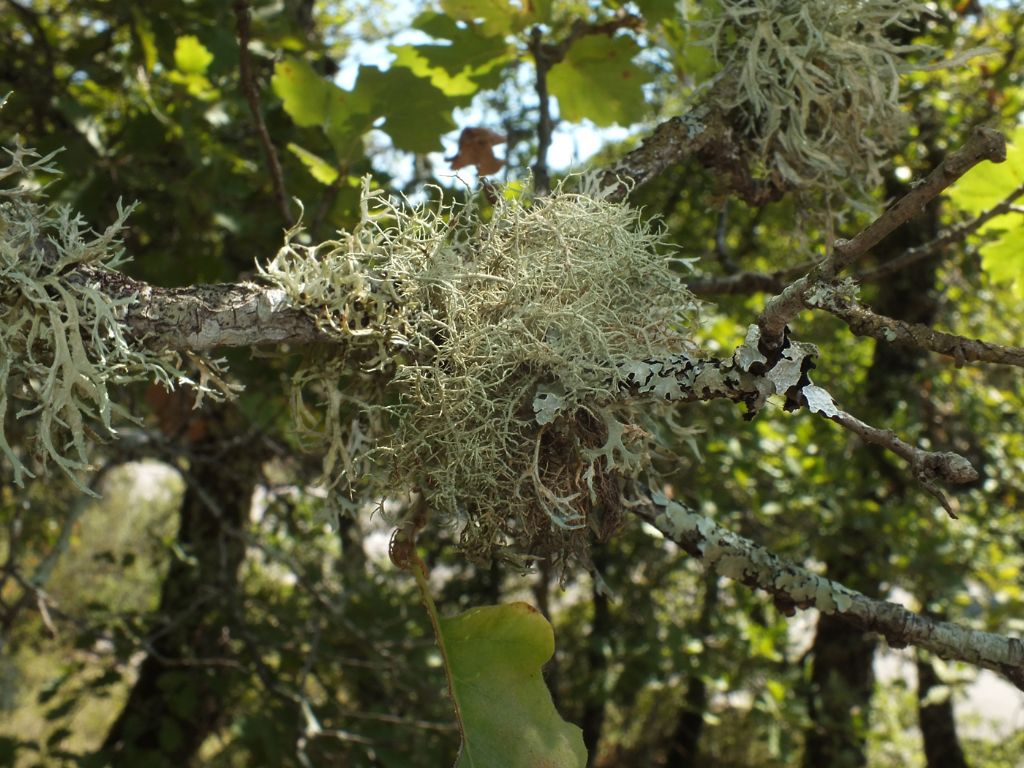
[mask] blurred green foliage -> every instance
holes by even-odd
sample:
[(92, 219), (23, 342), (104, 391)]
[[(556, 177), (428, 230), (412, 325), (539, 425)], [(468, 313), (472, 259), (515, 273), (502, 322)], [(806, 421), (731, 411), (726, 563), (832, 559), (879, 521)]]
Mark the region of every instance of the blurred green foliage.
[[(98, 751), (161, 632), (212, 602), (220, 604), (220, 657), (179, 664), (182, 680), (200, 667), (224, 703), (192, 763), (207, 766), (438, 766), (453, 762), (459, 741), (438, 654), (412, 579), (387, 561), (387, 510), (356, 506), (336, 523), (333, 504), (309, 483), (320, 465), (297, 450), (283, 395), (293, 359), (232, 354), (231, 369), (249, 388), (237, 405), (247, 427), (228, 450), (244, 452), (258, 442), (272, 446), (246, 525), (231, 531), (246, 555), (233, 583), (212, 583), (177, 615), (160, 615), (161, 588), (172, 564), (197, 562), (197, 553), (181, 544), (174, 515), (194, 474), (184, 428), (167, 430), (168, 405), (150, 408), (143, 390), (125, 394), (148, 425), (96, 450), (96, 464), (125, 465), (104, 475), (101, 502), (88, 501), (56, 475), (15, 489), (4, 466), (0, 491), (0, 765), (94, 766), (118, 764)], [(607, 163), (637, 144), (646, 124), (677, 112), (716, 69), (713, 59), (667, 1), (410, 2), (262, 0), (252, 3), (251, 55), (259, 108), (282, 165), (287, 195), (302, 200), (311, 238), (323, 239), (358, 217), (358, 178), (370, 172), (374, 187), (432, 197), (423, 184), (450, 184), (437, 150), (454, 142), (453, 130), (483, 123), (508, 134), (508, 178), (522, 181), (534, 160), (537, 113), (528, 44), (534, 24), (552, 43), (566, 38), (575, 20), (598, 25), (632, 11), (644, 22), (610, 36), (583, 37), (549, 73), (563, 129), (621, 124), (631, 136), (592, 160)], [(813, 415), (769, 408), (750, 424), (728, 403), (682, 406), (674, 419), (703, 430), (698, 456), (662, 468), (669, 489), (715, 519), (799, 562), (848, 565), (854, 584), (959, 622), (1005, 634), (1023, 632), (1024, 502), (1024, 389), (1019, 371), (996, 366), (960, 368), (938, 356), (909, 356), (906, 368), (872, 376), (880, 351), (829, 317), (800, 316), (798, 334), (823, 350), (814, 378), (844, 407), (923, 445), (961, 451), (980, 467), (983, 480), (953, 498), (961, 518), (953, 522), (893, 464)], [(0, 93), (13, 92), (0, 117), (0, 140), (19, 133), (44, 153), (59, 148), (64, 174), (47, 180), (49, 197), (70, 204), (98, 228), (115, 219), (117, 200), (139, 200), (127, 238), (131, 274), (168, 286), (237, 279), (274, 255), (286, 227), (242, 82), (233, 4), (210, 1), (141, 4), (127, 0), (4, 0), (0, 8)], [(561, 716), (582, 726), (594, 765), (800, 766), (810, 713), (812, 617), (787, 618), (763, 596), (710, 576), (650, 530), (632, 522), (592, 554), (600, 576), (468, 564), (449, 535), (427, 530), (420, 541), (443, 614), (514, 598), (532, 600), (555, 628), (555, 655), (544, 671)], [(912, 35), (946, 52), (987, 44), (996, 51), (952, 69), (910, 75), (906, 107), (910, 127), (876, 202), (906, 189), (980, 122), (1011, 129), (1022, 107), (1019, 6), (942, 2), (937, 16)], [(835, 227), (848, 234), (866, 219), (862, 210), (810, 216), (788, 199), (757, 209), (724, 199), (710, 175), (695, 164), (673, 170), (633, 196), (705, 274), (781, 269), (814, 257)], [(920, 284), (940, 328), (1005, 344), (1024, 345), (1018, 274), (1005, 253), (957, 245), (943, 252)], [(871, 766), (922, 766), (913, 678), (901, 672), (876, 682), (873, 707), (860, 716)], [(766, 297), (720, 297), (703, 330), (707, 350), (731, 351)], [(1019, 733), (977, 726), (960, 739), (972, 766), (1011, 768), (1024, 750)], [(386, 70), (345, 57), (368, 40), (397, 57)], [(944, 673), (959, 708), (977, 672), (953, 664)], [(169, 705), (186, 713), (197, 707), (187, 687), (164, 677)], [(185, 738), (169, 719), (154, 748), (171, 750)], [(956, 208), (940, 204), (932, 214), (941, 228), (962, 220)], [(699, 757), (676, 754), (696, 727)], [(882, 300), (890, 285), (868, 282), (865, 301)], [(159, 458), (162, 473), (128, 462)], [(474, 193), (457, 184), (443, 191), (454, 198)]]

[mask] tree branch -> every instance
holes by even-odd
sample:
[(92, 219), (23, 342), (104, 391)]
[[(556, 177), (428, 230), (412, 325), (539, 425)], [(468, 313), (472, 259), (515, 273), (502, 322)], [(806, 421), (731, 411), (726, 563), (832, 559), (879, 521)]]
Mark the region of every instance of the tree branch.
[(796, 564), (787, 562), (764, 547), (740, 536), (659, 493), (653, 493), (651, 497), (632, 504), (632, 511), (703, 564), (750, 587), (766, 590), (783, 612), (790, 616), (797, 609), (816, 608), (824, 613), (834, 614), (858, 628), (880, 633), (894, 649), (911, 645), (925, 649), (943, 658), (960, 660), (996, 671), (1024, 691), (1024, 643), (1021, 639), (971, 629), (916, 614), (894, 603), (870, 598)]
[(777, 293), (783, 290), (787, 284), (787, 280), (806, 271), (811, 265), (801, 265), (802, 268), (791, 275), (792, 269), (780, 270), (768, 273), (744, 271), (729, 275), (699, 277), (687, 281), (687, 286), (694, 294), (704, 297), (723, 295), (747, 295), (760, 292)]
[(283, 221), (287, 225), (294, 223), (291, 213), (285, 187), (282, 168), (261, 112), (258, 92), (254, 79), (249, 48), (251, 14), (249, 4), (246, 0), (235, 0), (233, 8), (237, 21), (237, 32), (239, 43), (240, 67), (240, 83), (254, 120), (258, 135), (266, 158), (277, 205)]
[(221, 347), (241, 347), (288, 343), (307, 343), (327, 341), (328, 337), (317, 325), (309, 313), (286, 304), (282, 291), (250, 283), (202, 285), (183, 288), (158, 288), (109, 270), (83, 268), (69, 276), (69, 280), (86, 280), (113, 298), (135, 297), (136, 301), (129, 306), (123, 321), (133, 338), (148, 348), (202, 352)]
[(781, 346), (785, 327), (804, 307), (808, 294), (819, 285), (832, 281), (840, 272), (869, 251), (897, 228), (915, 216), (935, 197), (981, 161), (1003, 162), (1006, 156), (1005, 138), (997, 132), (986, 128), (975, 128), (963, 147), (950, 155), (910, 192), (883, 213), (851, 240), (839, 239), (835, 241), (829, 256), (769, 301), (757, 321), (764, 343), (770, 347)]
[(711, 104), (712, 100), (709, 96), (682, 117), (674, 117), (658, 125), (644, 142), (600, 175), (601, 188), (609, 190), (608, 198), (615, 201), (624, 199), (632, 189), (650, 182), (672, 167), (692, 158), (705, 168), (718, 172), (729, 188), (751, 205), (760, 206), (780, 198), (786, 189), (779, 182), (754, 180), (742, 155), (742, 141), (723, 112)]
[(974, 362), (1010, 365), (1024, 367), (1024, 348), (998, 345), (992, 343), (937, 331), (926, 325), (903, 321), (875, 313), (855, 300), (835, 296), (828, 300), (816, 303), (813, 307), (823, 309), (844, 321), (853, 333), (859, 336), (868, 336), (887, 343), (901, 343), (925, 349), (951, 357), (955, 360), (957, 367)]
[(909, 249), (898, 257), (869, 271), (857, 274), (858, 282), (872, 282), (884, 279), (937, 253), (951, 244), (962, 241), (968, 236), (979, 230), (982, 226), (992, 219), (1014, 211), (1014, 202), (1024, 195), (1024, 183), (1008, 194), (1006, 198), (994, 207), (979, 214), (976, 218), (952, 228), (938, 237), (922, 245)]
[(920, 449), (900, 439), (894, 432), (874, 427), (837, 408), (834, 413), (826, 413), (827, 417), (860, 437), (864, 442), (882, 447), (905, 459), (910, 465), (914, 477), (926, 491), (938, 500), (951, 518), (957, 519), (957, 515), (939, 487), (939, 482), (951, 485), (974, 483), (980, 475), (965, 457), (953, 452), (936, 452)]
[(687, 402), (726, 399), (746, 404), (750, 418), (760, 409), (772, 394), (786, 397), (786, 410), (795, 410), (802, 407), (831, 420), (862, 438), (865, 442), (883, 447), (909, 462), (915, 479), (931, 494), (937, 498), (951, 517), (957, 517), (938, 487), (940, 482), (953, 486), (977, 481), (978, 473), (966, 458), (956, 453), (928, 451), (915, 447), (897, 437), (893, 432), (876, 428), (839, 409), (828, 392), (810, 381), (807, 373), (813, 365), (816, 349), (808, 344), (789, 342), (773, 364), (760, 350), (758, 328), (751, 325), (745, 343), (736, 349), (731, 360), (697, 358), (685, 353), (674, 358), (660, 361), (646, 360), (623, 364), (620, 390), (634, 396), (647, 395), (668, 401)]

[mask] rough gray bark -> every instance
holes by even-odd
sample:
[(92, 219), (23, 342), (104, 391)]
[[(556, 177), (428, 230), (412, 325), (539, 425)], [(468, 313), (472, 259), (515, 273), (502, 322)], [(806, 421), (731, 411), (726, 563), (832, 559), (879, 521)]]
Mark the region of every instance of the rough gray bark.
[(631, 509), (636, 516), (652, 525), (687, 552), (709, 567), (752, 588), (764, 590), (786, 611), (815, 608), (824, 614), (840, 616), (847, 625), (884, 636), (891, 647), (917, 646), (945, 658), (963, 660), (998, 672), (1024, 691), (1024, 640), (976, 630), (916, 614), (897, 604), (869, 597), (798, 565), (784, 560), (762, 546), (730, 531), (676, 502), (655, 495), (654, 499), (638, 503)]

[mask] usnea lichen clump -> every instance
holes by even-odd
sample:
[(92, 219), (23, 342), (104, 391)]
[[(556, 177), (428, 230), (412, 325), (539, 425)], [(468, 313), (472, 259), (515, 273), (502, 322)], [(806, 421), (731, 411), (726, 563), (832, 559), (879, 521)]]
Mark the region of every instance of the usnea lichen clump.
[[(614, 395), (626, 362), (646, 358), (660, 358), (687, 350), (698, 307), (662, 248), (661, 236), (634, 209), (587, 194), (557, 193), (531, 200), (507, 193), (488, 217), (472, 207), (432, 209), (396, 205), (366, 189), (361, 224), (338, 240), (313, 246), (301, 245), (294, 231), (264, 274), (341, 342), (342, 349), (309, 362), (296, 377), (293, 400), (299, 421), (327, 438), (326, 470), (355, 497), (396, 497), (409, 492), (424, 500), (432, 516), (458, 528), (468, 554), (484, 557), (497, 547), (533, 554), (583, 554), (590, 534), (609, 535), (619, 520), (620, 482), (649, 470), (653, 425), (663, 414), (648, 402), (642, 408)], [(307, 407), (306, 398), (312, 391), (326, 410)]]
[(34, 475), (26, 456), (12, 447), (7, 437), (13, 420), (23, 420), (30, 425), (29, 452), (44, 462), (51, 461), (75, 480), (75, 472), (89, 468), (86, 433), (113, 432), (113, 417), (130, 415), (111, 400), (109, 387), (135, 381), (158, 381), (170, 386), (183, 378), (173, 357), (150, 354), (127, 341), (120, 320), (131, 298), (113, 299), (94, 287), (77, 268), (114, 269), (125, 260), (119, 238), (130, 209), (119, 207), (117, 219), (102, 234), (93, 232), (67, 209), (46, 204), (39, 189), (31, 180), (34, 172), (55, 173), (50, 160), (18, 144), (6, 151), (11, 161), (0, 169), (0, 453), (10, 464), (17, 484)]
[(909, 69), (904, 57), (916, 48), (895, 43), (893, 32), (929, 11), (923, 4), (906, 0), (721, 0), (711, 18), (699, 23), (701, 36), (708, 40), (721, 67), (715, 92), (732, 94), (727, 107), (738, 111), (768, 173), (777, 173), (786, 183), (797, 188), (835, 191), (846, 181), (865, 192), (879, 183), (879, 164), (884, 154), (899, 140), (905, 121), (899, 102), (901, 73)]

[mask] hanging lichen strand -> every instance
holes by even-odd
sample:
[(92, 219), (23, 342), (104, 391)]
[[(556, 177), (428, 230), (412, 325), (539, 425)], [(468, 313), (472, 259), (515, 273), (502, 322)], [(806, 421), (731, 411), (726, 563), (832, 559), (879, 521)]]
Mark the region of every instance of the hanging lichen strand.
[[(487, 219), (471, 206), (437, 210), (397, 205), (365, 189), (361, 224), (337, 241), (304, 247), (295, 231), (263, 273), (343, 344), (311, 361), (295, 376), (293, 399), (297, 423), (326, 440), (326, 474), (354, 499), (421, 494), (435, 519), (457, 527), (468, 554), (483, 557), (496, 548), (517, 553), (583, 555), (590, 532), (606, 536), (618, 525), (621, 481), (648, 471), (653, 424), (665, 415), (649, 402), (640, 407), (613, 397), (625, 362), (687, 351), (699, 306), (674, 270), (659, 235), (634, 209), (586, 194), (556, 193), (533, 201), (508, 193)], [(308, 409), (305, 399), (311, 392), (325, 408)], [(549, 412), (535, 405), (546, 397), (558, 404)]]
[(118, 207), (118, 219), (102, 233), (97, 235), (67, 209), (46, 204), (32, 178), (34, 172), (56, 173), (49, 156), (41, 159), (36, 152), (17, 143), (13, 149), (5, 149), (11, 161), (0, 169), (0, 454), (12, 465), (15, 483), (21, 484), (26, 476), (33, 476), (28, 457), (11, 447), (7, 434), (12, 420), (25, 420), (31, 437), (25, 442), (42, 467), (50, 460), (80, 485), (75, 473), (89, 468), (86, 433), (95, 438), (97, 430), (112, 434), (114, 417), (132, 418), (110, 399), (109, 386), (138, 381), (157, 381), (169, 386), (186, 381), (173, 354), (154, 355), (128, 342), (119, 321), (133, 298), (111, 299), (74, 268), (88, 265), (99, 270), (112, 270), (125, 261), (119, 237), (131, 208)]
[(917, 48), (894, 43), (898, 30), (929, 12), (924, 4), (904, 0), (724, 0), (711, 6), (710, 17), (697, 22), (700, 38), (707, 40), (722, 67), (714, 93), (733, 95), (727, 106), (739, 111), (766, 171), (796, 188), (836, 192), (845, 183), (863, 194), (877, 187), (881, 156), (897, 142), (906, 123), (899, 104), (899, 75), (911, 68), (903, 58)]

